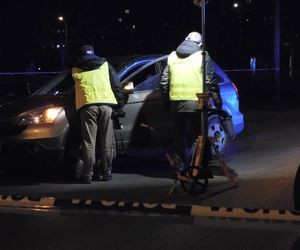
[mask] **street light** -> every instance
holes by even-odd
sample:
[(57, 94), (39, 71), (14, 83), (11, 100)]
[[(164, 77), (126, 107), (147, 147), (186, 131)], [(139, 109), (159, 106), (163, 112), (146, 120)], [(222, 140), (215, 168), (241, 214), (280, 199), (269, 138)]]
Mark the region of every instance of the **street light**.
[(238, 8), (239, 6), (239, 4), (238, 3), (234, 3), (233, 6), (234, 8)]
[(67, 42), (68, 38), (68, 33), (67, 28), (66, 21), (64, 17), (64, 16), (61, 15), (56, 18), (60, 21), (58, 22), (61, 22), (64, 26), (64, 44), (62, 44), (61, 49), (61, 68), (63, 69), (65, 65), (65, 60), (67, 52), (68, 40)]
[(63, 23), (64, 27), (65, 39), (65, 43), (67, 43), (67, 38), (68, 34), (66, 22), (64, 17), (62, 16), (58, 16), (58, 20)]

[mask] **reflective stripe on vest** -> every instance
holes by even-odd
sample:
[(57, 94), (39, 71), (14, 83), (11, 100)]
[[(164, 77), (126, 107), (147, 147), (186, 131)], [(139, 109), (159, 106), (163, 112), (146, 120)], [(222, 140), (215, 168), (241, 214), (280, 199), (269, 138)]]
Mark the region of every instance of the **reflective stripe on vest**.
[(169, 96), (170, 100), (176, 101), (183, 100), (193, 100), (197, 101), (198, 99), (195, 93), (203, 93), (202, 74), (202, 59), (201, 50), (185, 58), (179, 58), (176, 54), (176, 52), (172, 52), (168, 58), (168, 63), (170, 71), (170, 89)]
[(77, 110), (86, 104), (101, 103), (114, 104), (118, 104), (111, 87), (109, 76), (109, 72), (108, 63), (106, 62), (97, 69), (89, 71), (82, 71), (78, 68), (72, 68), (72, 75), (75, 82), (76, 106)]

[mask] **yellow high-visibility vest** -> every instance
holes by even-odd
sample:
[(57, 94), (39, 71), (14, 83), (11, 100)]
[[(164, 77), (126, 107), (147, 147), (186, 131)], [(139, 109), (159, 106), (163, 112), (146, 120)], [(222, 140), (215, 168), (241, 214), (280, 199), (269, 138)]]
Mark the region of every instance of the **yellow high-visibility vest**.
[(78, 68), (72, 68), (72, 76), (75, 81), (76, 108), (78, 110), (83, 106), (87, 104), (101, 103), (112, 104), (117, 104), (117, 101), (111, 88), (109, 76), (109, 72), (108, 63), (106, 62), (98, 68), (94, 70), (88, 71), (82, 71)]
[(202, 67), (202, 57), (201, 50), (185, 58), (179, 58), (174, 50), (168, 58), (168, 64), (170, 72), (170, 87), (169, 96), (170, 100), (174, 101), (185, 100), (193, 100), (197, 101), (198, 99), (195, 93), (203, 93)]

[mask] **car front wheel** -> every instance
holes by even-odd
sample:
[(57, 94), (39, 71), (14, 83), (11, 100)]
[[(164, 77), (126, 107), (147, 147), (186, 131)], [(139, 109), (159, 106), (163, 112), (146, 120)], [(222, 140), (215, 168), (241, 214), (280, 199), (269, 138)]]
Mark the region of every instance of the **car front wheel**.
[[(226, 151), (227, 146), (229, 139), (224, 126), (221, 122), (219, 116), (214, 114), (208, 117), (208, 136), (210, 136), (213, 140), (221, 155), (224, 155)], [(212, 149), (212, 155), (216, 155), (216, 154), (213, 148)]]

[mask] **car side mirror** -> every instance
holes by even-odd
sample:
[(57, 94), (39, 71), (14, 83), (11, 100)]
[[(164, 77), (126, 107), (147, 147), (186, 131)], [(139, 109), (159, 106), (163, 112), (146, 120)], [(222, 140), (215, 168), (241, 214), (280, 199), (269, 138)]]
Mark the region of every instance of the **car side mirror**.
[(134, 92), (134, 86), (133, 82), (128, 82), (123, 85), (123, 89), (126, 94), (133, 94)]

